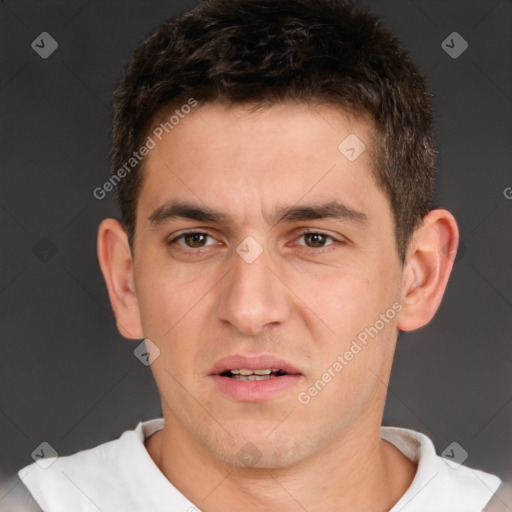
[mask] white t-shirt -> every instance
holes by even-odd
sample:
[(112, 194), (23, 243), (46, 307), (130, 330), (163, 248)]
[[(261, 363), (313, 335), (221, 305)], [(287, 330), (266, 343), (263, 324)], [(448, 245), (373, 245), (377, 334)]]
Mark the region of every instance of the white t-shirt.
[[(72, 455), (43, 459), (21, 469), (18, 474), (44, 512), (197, 512), (201, 509), (192, 503), (170, 483), (152, 460), (144, 445), (144, 439), (163, 428), (163, 418), (139, 423), (134, 430), (124, 432), (120, 438)], [(407, 457), (418, 464), (417, 472), (409, 488), (390, 512), (480, 512), (489, 501), (501, 483), (499, 478), (491, 474), (461, 466), (453, 468), (454, 462), (437, 456), (431, 440), (425, 435), (408, 429), (392, 427), (381, 427), (381, 438), (393, 444)], [(39, 465), (46, 465), (46, 470)]]

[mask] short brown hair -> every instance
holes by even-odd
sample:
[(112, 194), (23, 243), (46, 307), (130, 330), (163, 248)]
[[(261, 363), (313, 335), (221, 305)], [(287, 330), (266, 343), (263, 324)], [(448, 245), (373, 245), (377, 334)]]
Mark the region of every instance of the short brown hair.
[[(134, 52), (126, 67), (124, 76), (114, 95), (114, 112), (112, 156), (113, 172), (119, 169), (144, 142), (155, 121), (163, 110), (182, 104), (192, 97), (199, 102), (220, 102), (231, 105), (246, 104), (265, 105), (284, 101), (319, 102), (336, 106), (349, 113), (370, 118), (373, 123), (372, 172), (387, 195), (394, 215), (397, 250), (403, 263), (410, 235), (431, 208), (436, 159), (433, 135), (433, 106), (424, 79), (408, 53), (375, 15), (352, 2), (340, 0), (206, 0), (189, 12), (166, 22), (153, 31)], [(118, 193), (123, 223), (132, 247), (135, 231), (137, 202), (142, 179), (142, 164), (119, 181)]]

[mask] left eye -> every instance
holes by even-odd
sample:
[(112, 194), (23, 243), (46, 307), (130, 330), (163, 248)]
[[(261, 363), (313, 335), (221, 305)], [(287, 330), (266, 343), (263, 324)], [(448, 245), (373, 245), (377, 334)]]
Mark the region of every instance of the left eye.
[[(311, 248), (320, 248), (325, 246), (330, 245), (335, 242), (334, 238), (326, 233), (318, 232), (308, 232), (302, 233), (299, 237), (299, 239), (304, 239), (305, 243), (304, 245)], [(330, 239), (331, 243), (325, 243)]]

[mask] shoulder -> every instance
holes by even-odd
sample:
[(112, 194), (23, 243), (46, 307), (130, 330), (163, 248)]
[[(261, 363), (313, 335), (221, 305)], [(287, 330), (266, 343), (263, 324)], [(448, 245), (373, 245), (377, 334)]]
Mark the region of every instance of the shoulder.
[(456, 443), (452, 443), (443, 453), (445, 457), (438, 456), (431, 440), (424, 434), (407, 429), (395, 427), (381, 427), (381, 438), (396, 446), (404, 455), (418, 464), (417, 472), (411, 485), (404, 495), (391, 511), (414, 512), (422, 511), (437, 512), (477, 512), (482, 510), (492, 498), (502, 481), (498, 477), (480, 470), (467, 467), (462, 464), (467, 455), (464, 449)]
[(99, 489), (115, 489), (120, 486), (120, 478), (116, 456), (122, 439), (118, 439), (68, 456), (50, 457), (33, 463), (18, 471), (18, 475), (24, 484), (32, 494), (43, 510), (70, 510), (70, 508), (77, 510), (97, 510), (94, 499)]
[(102, 510), (135, 510), (133, 497), (136, 492), (137, 482), (140, 477), (146, 475), (153, 487), (163, 483), (158, 478), (164, 478), (152, 462), (144, 446), (144, 437), (159, 429), (162, 420), (154, 420), (138, 424), (136, 429), (126, 431), (117, 439), (71, 455), (45, 458), (31, 464), (18, 471), (18, 475), (43, 510), (53, 512), (74, 510), (84, 512)]

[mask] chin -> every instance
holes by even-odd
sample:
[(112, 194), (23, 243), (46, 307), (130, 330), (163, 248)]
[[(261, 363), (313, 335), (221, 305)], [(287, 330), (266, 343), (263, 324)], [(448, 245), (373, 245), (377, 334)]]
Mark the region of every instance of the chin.
[(230, 438), (225, 444), (211, 447), (211, 450), (217, 458), (228, 464), (239, 468), (264, 469), (277, 469), (289, 467), (299, 462), (308, 455), (307, 435), (302, 442), (295, 433), (290, 431), (286, 432), (267, 434), (268, 431), (262, 428), (259, 434), (249, 434), (243, 435), (241, 430), (234, 438)]

